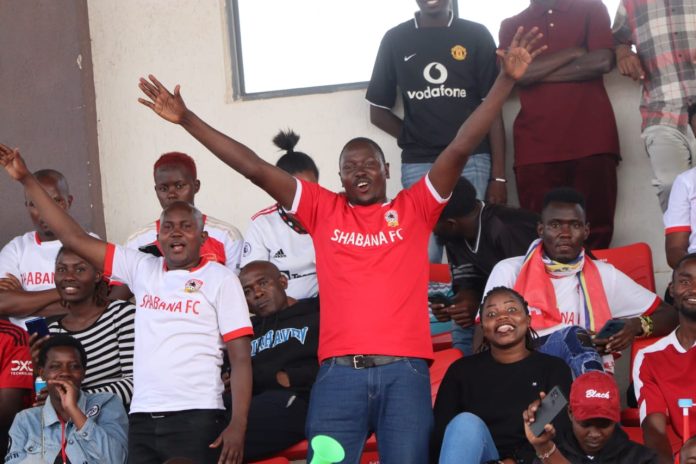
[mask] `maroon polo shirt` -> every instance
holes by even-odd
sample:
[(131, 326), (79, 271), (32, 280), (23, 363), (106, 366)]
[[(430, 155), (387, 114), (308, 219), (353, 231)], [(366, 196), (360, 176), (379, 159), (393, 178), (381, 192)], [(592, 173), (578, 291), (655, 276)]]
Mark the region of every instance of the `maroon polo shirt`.
[[(540, 83), (518, 88), (521, 104), (521, 109), (514, 124), (515, 166), (579, 159), (597, 154), (619, 154), (618, 135), (612, 107), (600, 76), (594, 79), (584, 81), (549, 83)], [(535, 26), (545, 35), (541, 42), (549, 45), (544, 54), (557, 52), (570, 47), (583, 47), (589, 52), (601, 49), (613, 49), (614, 44), (611, 32), (609, 15), (601, 0), (556, 0), (554, 7), (546, 8), (537, 1), (532, 1), (530, 6), (519, 14), (503, 21), (500, 30), (500, 46), (505, 47), (510, 43), (518, 27), (523, 26), (526, 31)]]

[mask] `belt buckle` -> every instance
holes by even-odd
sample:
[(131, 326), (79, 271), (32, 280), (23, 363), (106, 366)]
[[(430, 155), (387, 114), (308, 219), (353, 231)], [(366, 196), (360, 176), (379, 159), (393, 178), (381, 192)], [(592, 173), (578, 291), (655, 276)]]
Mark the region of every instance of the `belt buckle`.
[(354, 369), (364, 369), (365, 367), (364, 355), (354, 355), (353, 358), (353, 365)]

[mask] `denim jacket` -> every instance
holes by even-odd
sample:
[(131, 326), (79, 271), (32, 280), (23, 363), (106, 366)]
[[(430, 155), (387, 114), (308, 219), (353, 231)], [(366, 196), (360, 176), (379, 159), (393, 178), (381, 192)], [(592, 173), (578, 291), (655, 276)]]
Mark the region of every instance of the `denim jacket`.
[[(127, 450), (128, 419), (121, 400), (112, 393), (91, 393), (80, 392), (78, 403), (79, 409), (88, 417), (81, 430), (77, 430), (71, 420), (65, 425), (66, 447), (66, 454), (72, 464), (120, 464), (126, 462)], [(43, 406), (27, 409), (17, 414), (9, 432), (10, 442), (4, 464), (11, 464), (27, 462), (52, 464), (61, 451), (61, 423), (49, 398)]]

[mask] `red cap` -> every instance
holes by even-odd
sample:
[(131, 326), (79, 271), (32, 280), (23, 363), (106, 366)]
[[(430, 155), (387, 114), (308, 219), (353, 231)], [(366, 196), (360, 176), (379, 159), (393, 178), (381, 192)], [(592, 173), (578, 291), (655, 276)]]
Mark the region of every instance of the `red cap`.
[(579, 421), (583, 421), (598, 418), (605, 418), (616, 422), (620, 422), (620, 397), (617, 385), (613, 377), (610, 375), (600, 371), (590, 371), (576, 378), (571, 387), (570, 396), (570, 407), (574, 418)]

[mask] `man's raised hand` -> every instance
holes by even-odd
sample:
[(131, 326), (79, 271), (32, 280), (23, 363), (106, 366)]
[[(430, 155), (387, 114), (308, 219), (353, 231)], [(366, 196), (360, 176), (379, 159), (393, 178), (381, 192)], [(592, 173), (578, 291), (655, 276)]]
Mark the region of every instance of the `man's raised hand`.
[(13, 179), (20, 181), (30, 174), (17, 148), (12, 149), (5, 145), (0, 144), (0, 163)]
[(534, 27), (524, 34), (524, 27), (519, 27), (516, 32), (509, 46), (506, 50), (499, 49), (495, 52), (502, 59), (502, 68), (506, 75), (515, 80), (520, 79), (525, 73), (529, 65), (535, 57), (547, 49), (547, 44), (536, 48), (536, 44), (544, 35), (538, 32), (538, 28)]
[(157, 114), (167, 121), (177, 124), (181, 123), (187, 111), (187, 108), (180, 94), (180, 86), (176, 84), (173, 94), (152, 75), (148, 75), (149, 80), (140, 77), (139, 84), (139, 89), (150, 99), (138, 98), (139, 102), (151, 109)]

